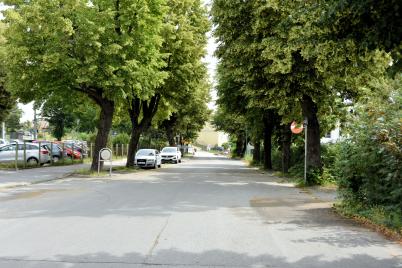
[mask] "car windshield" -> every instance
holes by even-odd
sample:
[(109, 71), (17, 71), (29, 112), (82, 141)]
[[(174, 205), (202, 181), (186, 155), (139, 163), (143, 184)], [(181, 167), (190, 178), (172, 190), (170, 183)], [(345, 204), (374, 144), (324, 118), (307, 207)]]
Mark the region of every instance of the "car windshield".
[(142, 149), (144, 150), (140, 150), (137, 152), (137, 156), (154, 156), (154, 150), (146, 149)]
[(175, 148), (170, 148), (172, 147), (168, 148), (165, 148), (161, 151), (164, 153), (176, 153), (177, 151), (177, 149)]

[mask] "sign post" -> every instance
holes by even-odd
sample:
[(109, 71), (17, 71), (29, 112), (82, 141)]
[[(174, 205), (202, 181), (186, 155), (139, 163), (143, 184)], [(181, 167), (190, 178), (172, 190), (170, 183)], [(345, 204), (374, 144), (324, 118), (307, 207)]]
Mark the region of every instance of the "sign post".
[(304, 166), (304, 183), (306, 186), (307, 182), (307, 147), (308, 129), (308, 120), (306, 117), (305, 119), (302, 126), (298, 126), (298, 125), (294, 120), (291, 125), (291, 129), (292, 133), (296, 134), (300, 134), (304, 129), (305, 131), (305, 157)]
[(305, 155), (304, 172), (304, 185), (308, 184), (307, 183), (307, 146), (308, 130), (308, 120), (306, 117), (303, 124), (304, 125), (305, 131)]
[(104, 148), (99, 151), (98, 162), (98, 177), (100, 173), (100, 168), (101, 162), (108, 162), (110, 163), (109, 174), (110, 178), (112, 175), (112, 150), (108, 148)]

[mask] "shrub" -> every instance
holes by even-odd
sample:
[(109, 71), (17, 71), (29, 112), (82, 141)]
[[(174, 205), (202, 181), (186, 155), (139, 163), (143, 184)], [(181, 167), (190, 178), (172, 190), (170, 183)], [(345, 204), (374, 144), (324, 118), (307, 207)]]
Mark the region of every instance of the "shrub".
[(118, 134), (112, 138), (112, 144), (114, 145), (119, 144), (117, 145), (125, 144), (129, 144), (130, 140), (130, 136), (126, 133), (122, 133)]
[(399, 211), (399, 218), (402, 210), (402, 180), (400, 176), (402, 153), (401, 147), (402, 143), (402, 123), (400, 117), (400, 110), (401, 96), (400, 92), (393, 92), (392, 97), (387, 99), (372, 98), (367, 100), (364, 104), (356, 107), (356, 111), (352, 116), (348, 131), (349, 135), (347, 139), (339, 145), (339, 156), (334, 165), (337, 175), (339, 181), (340, 191), (346, 202), (357, 202), (363, 204), (367, 207), (375, 207), (380, 206), (389, 211)]

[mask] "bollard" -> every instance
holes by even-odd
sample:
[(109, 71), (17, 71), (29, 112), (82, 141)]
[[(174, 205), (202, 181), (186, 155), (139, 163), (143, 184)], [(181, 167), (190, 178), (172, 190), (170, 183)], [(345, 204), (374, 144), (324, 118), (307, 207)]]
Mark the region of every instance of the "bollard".
[(71, 157), (72, 163), (73, 165), (74, 161), (74, 143), (72, 143), (72, 148), (71, 146), (72, 150)]
[(15, 158), (15, 168), (17, 172), (18, 170), (18, 143), (16, 143), (16, 148), (15, 153), (16, 151)]
[(26, 161), (27, 163), (26, 154), (26, 141), (24, 141), (24, 145), (23, 150), (24, 150), (23, 155), (23, 160), (24, 162), (23, 167), (26, 168)]
[(65, 159), (65, 153), (66, 155), (65, 149), (65, 145), (63, 141), (62, 146), (62, 151), (63, 149), (62, 158), (62, 162), (64, 165)]
[(39, 158), (38, 162), (38, 166), (40, 166), (41, 162), (41, 142), (39, 142), (39, 153), (38, 160)]
[(53, 142), (51, 142), (50, 145), (50, 160), (52, 166), (54, 164), (53, 159)]

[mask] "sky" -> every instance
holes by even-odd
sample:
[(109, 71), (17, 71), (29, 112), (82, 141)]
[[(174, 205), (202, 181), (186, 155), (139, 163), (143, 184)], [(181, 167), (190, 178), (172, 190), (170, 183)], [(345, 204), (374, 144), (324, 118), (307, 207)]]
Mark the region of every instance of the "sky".
[[(208, 72), (210, 79), (211, 84), (214, 85), (217, 60), (214, 56), (214, 52), (217, 46), (215, 41), (213, 37), (212, 38), (212, 33), (208, 33), (207, 55), (204, 60), (208, 67)], [(32, 121), (34, 116), (33, 107), (33, 102), (25, 105), (23, 104), (18, 104), (19, 108), (22, 109), (23, 113), (21, 120), (21, 122)], [(211, 101), (208, 105), (210, 109), (215, 109), (216, 92), (213, 88), (211, 91)], [(204, 4), (210, 5), (211, 0), (203, 0)], [(5, 9), (4, 5), (0, 1), (0, 11)], [(2, 16), (0, 12), (0, 19), (2, 19)]]

